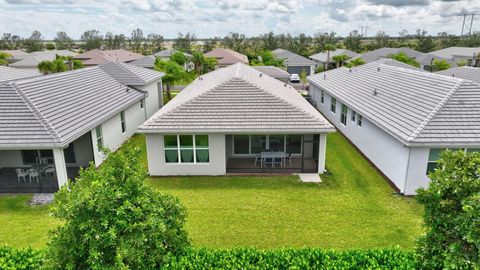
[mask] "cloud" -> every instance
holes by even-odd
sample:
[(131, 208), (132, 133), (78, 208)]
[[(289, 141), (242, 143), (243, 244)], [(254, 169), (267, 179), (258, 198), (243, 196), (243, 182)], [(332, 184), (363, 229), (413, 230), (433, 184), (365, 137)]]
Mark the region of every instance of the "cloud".
[(376, 5), (384, 5), (397, 7), (410, 6), (425, 6), (430, 4), (430, 0), (366, 0), (370, 3)]

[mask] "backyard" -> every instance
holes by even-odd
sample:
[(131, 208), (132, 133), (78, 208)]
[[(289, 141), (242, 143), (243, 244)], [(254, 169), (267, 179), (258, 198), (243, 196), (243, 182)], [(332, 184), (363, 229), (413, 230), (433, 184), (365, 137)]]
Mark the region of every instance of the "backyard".
[[(295, 247), (310, 246), (342, 249), (351, 248), (365, 248), (397, 246), (408, 249), (412, 248), (415, 240), (422, 232), (422, 208), (414, 199), (394, 194), (393, 190), (382, 177), (339, 133), (329, 135), (327, 150), (327, 166), (328, 174), (322, 176), (322, 183), (300, 183), (297, 176), (254, 176), (189, 177), (151, 178), (148, 183), (161, 191), (177, 195), (188, 209), (187, 229), (194, 246), (219, 247), (226, 248), (242, 246), (251, 246), (261, 248)], [(48, 230), (60, 223), (49, 215), (46, 207), (30, 207), (26, 205), (30, 195), (0, 196), (0, 243), (20, 247), (31, 246), (40, 247), (45, 245), (48, 237)], [(144, 146), (144, 140), (142, 136), (136, 136), (130, 142)]]

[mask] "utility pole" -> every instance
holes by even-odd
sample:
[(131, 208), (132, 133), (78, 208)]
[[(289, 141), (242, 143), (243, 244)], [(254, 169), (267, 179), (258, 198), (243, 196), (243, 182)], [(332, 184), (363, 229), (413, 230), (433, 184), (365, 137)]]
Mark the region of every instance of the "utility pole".
[(361, 26), (361, 34), (360, 32), (361, 36), (362, 36), (366, 38), (367, 37), (367, 33), (368, 27), (367, 25), (365, 26)]
[[(469, 14), (466, 12), (465, 12), (461, 15), (458, 16), (463, 16), (463, 20), (461, 34), (460, 38), (462, 39), (468, 34), (469, 37), (472, 33), (473, 27), (473, 23), (475, 15), (479, 15), (473, 12), (470, 14)], [(471, 16), (470, 21), (470, 23), (468, 23), (467, 18), (469, 16)]]

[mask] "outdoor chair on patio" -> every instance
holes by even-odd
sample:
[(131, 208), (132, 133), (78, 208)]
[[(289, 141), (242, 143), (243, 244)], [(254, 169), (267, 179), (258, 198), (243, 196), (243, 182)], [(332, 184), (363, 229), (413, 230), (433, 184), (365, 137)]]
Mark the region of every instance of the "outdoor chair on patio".
[(38, 170), (34, 169), (29, 169), (28, 171), (30, 184), (32, 181), (32, 179), (37, 181), (38, 184), (39, 180), (39, 174)]
[(276, 167), (275, 166), (275, 164), (280, 164), (281, 167), (283, 167), (283, 158), (275, 157), (277, 158), (273, 158), (272, 161), (272, 168)]
[(257, 163), (260, 162), (260, 165), (263, 166), (261, 156), (261, 154), (257, 154), (255, 155), (254, 166), (257, 166)]
[(18, 168), (15, 170), (17, 175), (18, 181), (20, 184), (20, 179), (24, 179), (23, 180), (26, 184), (26, 176), (30, 175), (29, 174), (28, 171), (26, 171), (23, 169)]

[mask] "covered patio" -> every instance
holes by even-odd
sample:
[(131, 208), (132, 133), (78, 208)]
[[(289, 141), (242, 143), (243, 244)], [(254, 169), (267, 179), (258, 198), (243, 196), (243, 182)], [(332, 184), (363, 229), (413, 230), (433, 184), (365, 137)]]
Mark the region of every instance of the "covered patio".
[[(16, 170), (18, 168), (6, 167), (0, 169), (0, 193), (54, 193), (59, 189), (56, 175), (51, 175), (39, 174), (38, 179), (33, 177), (31, 179), (29, 175), (22, 177), (18, 178)], [(73, 180), (78, 174), (80, 167), (67, 167), (67, 172), (68, 178)]]

